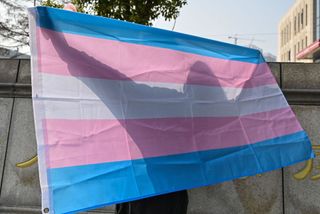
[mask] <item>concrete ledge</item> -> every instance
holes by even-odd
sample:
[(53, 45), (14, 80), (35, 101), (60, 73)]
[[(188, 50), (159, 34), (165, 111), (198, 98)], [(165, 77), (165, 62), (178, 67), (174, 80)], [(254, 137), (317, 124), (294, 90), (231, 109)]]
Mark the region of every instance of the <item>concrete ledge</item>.
[[(19, 65), (19, 60), (5, 59), (0, 59), (0, 82), (7, 83), (12, 83), (16, 82), (17, 77), (17, 73)], [(29, 71), (30, 73), (30, 69), (29, 67)]]
[(289, 104), (294, 105), (320, 105), (320, 89), (282, 89), (283, 92)]
[(20, 63), (18, 75), (18, 81), (16, 82), (23, 83), (29, 83), (30, 85), (31, 81), (31, 74), (30, 70), (31, 70), (30, 60), (26, 60), (28, 59), (24, 60), (20, 60)]
[[(294, 105), (298, 104), (305, 105), (320, 105), (320, 89), (282, 89), (283, 92), (289, 104), (293, 104)], [(0, 83), (0, 97), (5, 98), (31, 98), (31, 84), (15, 83)]]
[(4, 206), (0, 206), (0, 213), (21, 214), (41, 214), (41, 210), (40, 207), (14, 207)]
[(38, 166), (36, 164), (28, 168), (22, 169), (15, 166), (18, 163), (28, 159), (35, 155), (36, 155), (36, 142), (34, 126), (33, 112), (31, 99), (16, 98), (14, 102), (13, 111), (10, 128), (8, 144), (1, 191), (0, 200), (0, 204), (3, 205), (13, 207), (13, 206), (32, 207), (40, 206), (41, 202), (40, 201), (41, 196), (38, 171)]
[(282, 87), (288, 89), (320, 89), (320, 64), (295, 63), (281, 63), (282, 81)]
[(0, 97), (13, 98), (31, 98), (31, 84), (17, 83), (0, 83)]
[(2, 181), (4, 168), (5, 158), (6, 160), (6, 155), (8, 140), (9, 130), (11, 118), (13, 99), (11, 98), (0, 98), (0, 191), (2, 187)]

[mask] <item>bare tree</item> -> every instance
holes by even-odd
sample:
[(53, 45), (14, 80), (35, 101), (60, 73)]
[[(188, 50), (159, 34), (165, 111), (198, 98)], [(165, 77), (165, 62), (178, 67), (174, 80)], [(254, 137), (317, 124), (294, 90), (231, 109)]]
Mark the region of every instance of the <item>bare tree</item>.
[(16, 1), (10, 0), (0, 0), (1, 15), (0, 20), (0, 35), (1, 43), (5, 42), (9, 44), (13, 47), (19, 47), (28, 45), (28, 20), (27, 13), (26, 9), (27, 5), (32, 5), (32, 0)]

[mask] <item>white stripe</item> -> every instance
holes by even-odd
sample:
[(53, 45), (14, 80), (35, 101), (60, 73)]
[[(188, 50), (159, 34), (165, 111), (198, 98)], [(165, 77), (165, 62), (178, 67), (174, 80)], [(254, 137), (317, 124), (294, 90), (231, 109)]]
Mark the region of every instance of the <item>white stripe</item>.
[[(46, 152), (44, 144), (45, 144), (44, 139), (43, 126), (42, 122), (44, 118), (44, 110), (41, 105), (44, 103), (35, 102), (33, 101), (34, 117), (35, 127), (37, 146), (38, 164), (39, 172), (39, 178), (41, 190), (41, 202), (42, 210), (47, 209), (52, 210), (51, 204), (52, 205), (51, 191), (48, 180), (46, 160), (47, 160), (46, 156)], [(41, 85), (38, 84), (39, 77), (37, 67), (38, 69), (38, 59), (36, 33), (36, 19), (37, 13), (34, 8), (29, 8), (28, 11), (29, 25), (30, 39), (31, 61), (31, 70), (32, 90), (32, 94), (35, 94), (35, 92), (41, 90)]]
[(91, 78), (79, 78), (62, 76), (42, 73), (42, 90), (35, 94), (34, 101), (43, 103), (46, 110), (46, 118), (65, 119), (132, 119), (155, 118), (188, 117), (216, 117), (237, 116), (269, 111), (282, 108), (289, 106), (277, 84), (250, 88), (225, 88), (207, 86), (161, 83), (145, 83), (128, 81), (106, 80)]

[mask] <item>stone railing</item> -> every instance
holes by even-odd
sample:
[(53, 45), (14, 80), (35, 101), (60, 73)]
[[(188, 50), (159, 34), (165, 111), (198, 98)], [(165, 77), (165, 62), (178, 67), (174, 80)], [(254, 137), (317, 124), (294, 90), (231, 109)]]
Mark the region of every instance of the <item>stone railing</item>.
[[(36, 154), (36, 148), (31, 97), (30, 72), (30, 60), (0, 60), (0, 213), (40, 213), (40, 192), (37, 165), (22, 169), (15, 166), (16, 163), (29, 159)], [(274, 214), (287, 213), (320, 213), (320, 178), (318, 181), (319, 168), (320, 164), (316, 158), (315, 160), (260, 175), (227, 182), (213, 186), (200, 188), (189, 191), (190, 202), (189, 209), (189, 214), (207, 214), (216, 213), (220, 214), (247, 213), (270, 213)], [(284, 93), (302, 125), (308, 133), (314, 145), (320, 145), (320, 64), (271, 63), (270, 67)], [(113, 213), (113, 207), (107, 207), (88, 213)], [(306, 163), (311, 167), (305, 168)]]

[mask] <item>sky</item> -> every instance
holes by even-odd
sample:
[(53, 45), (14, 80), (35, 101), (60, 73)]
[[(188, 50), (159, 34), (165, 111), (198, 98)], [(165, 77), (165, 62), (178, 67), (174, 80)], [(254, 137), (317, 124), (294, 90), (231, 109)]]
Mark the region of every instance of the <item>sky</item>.
[[(257, 46), (263, 49), (263, 52), (268, 52), (277, 55), (278, 31), (278, 24), (280, 20), (286, 13), (290, 7), (294, 4), (295, 0), (188, 0), (188, 5), (184, 6), (181, 10), (180, 16), (176, 19), (175, 31), (213, 39), (230, 43), (234, 43), (234, 39), (228, 39), (229, 36), (234, 37), (239, 37), (238, 44), (245, 46), (252, 44)], [(171, 30), (175, 21), (165, 22), (162, 18), (154, 22), (154, 27), (156, 27)]]

